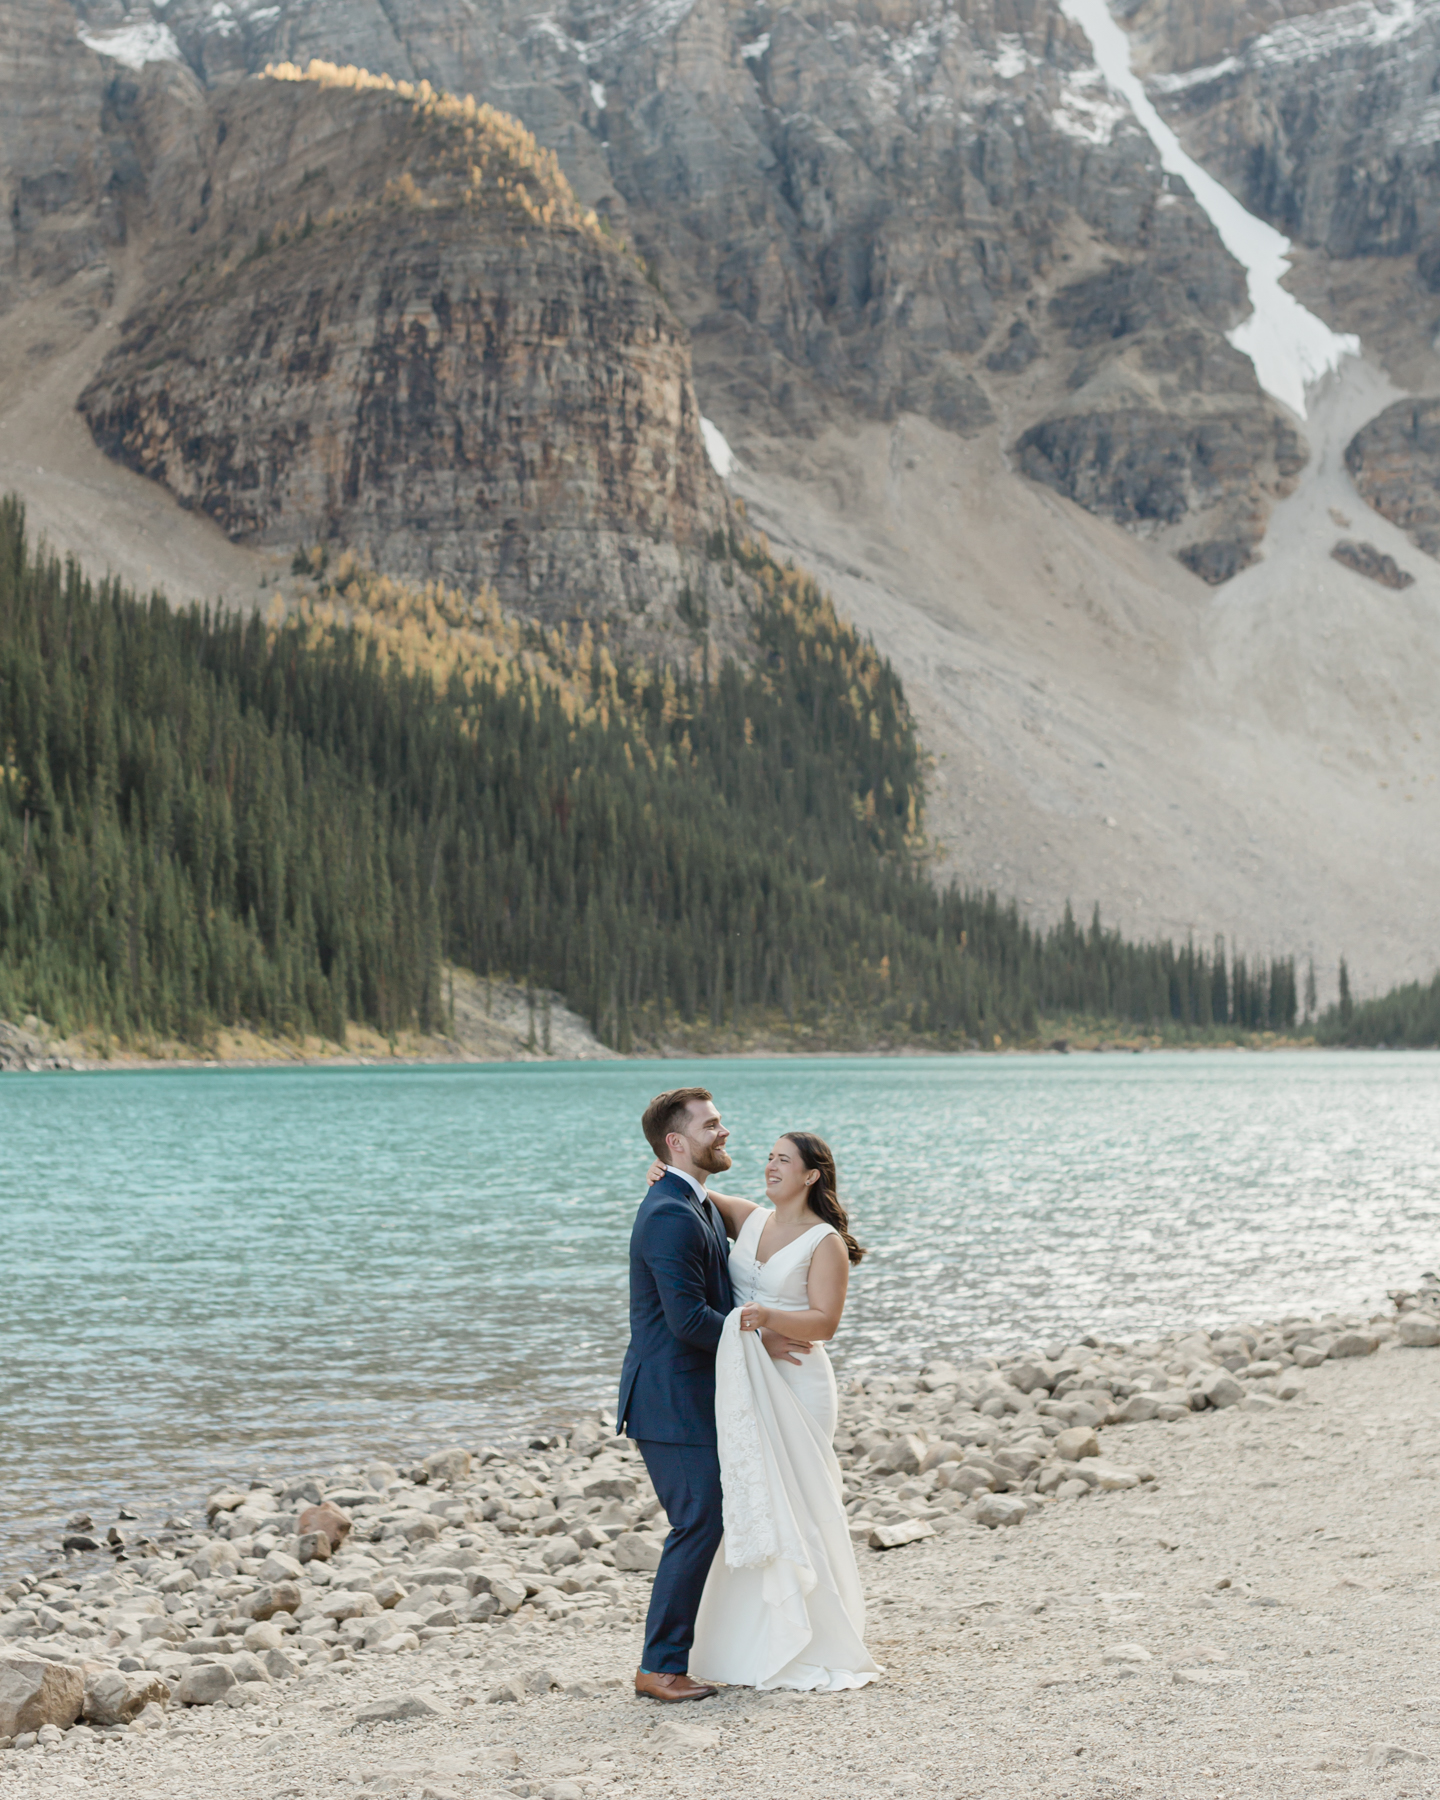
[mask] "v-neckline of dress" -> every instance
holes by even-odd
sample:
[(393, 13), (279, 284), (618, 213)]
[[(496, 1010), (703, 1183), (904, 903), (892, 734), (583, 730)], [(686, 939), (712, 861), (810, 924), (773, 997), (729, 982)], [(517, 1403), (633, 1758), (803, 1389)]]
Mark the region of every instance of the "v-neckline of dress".
[[(765, 1215), (751, 1253), (752, 1260), (757, 1268), (762, 1269), (769, 1266), (776, 1258), (782, 1255), (788, 1250), (801, 1243), (815, 1231), (824, 1228), (825, 1222), (821, 1220), (762, 1261), (757, 1254), (765, 1227), (769, 1219), (774, 1216), (772, 1212)], [(765, 1210), (757, 1207), (757, 1213)]]

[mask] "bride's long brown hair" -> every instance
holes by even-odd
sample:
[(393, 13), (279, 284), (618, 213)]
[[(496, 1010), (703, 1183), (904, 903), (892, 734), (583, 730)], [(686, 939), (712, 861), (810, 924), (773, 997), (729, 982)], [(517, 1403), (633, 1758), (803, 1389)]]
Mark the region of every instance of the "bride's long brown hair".
[(817, 1216), (836, 1230), (845, 1243), (850, 1263), (856, 1266), (867, 1253), (850, 1232), (847, 1212), (838, 1200), (838, 1177), (834, 1157), (826, 1142), (814, 1133), (787, 1131), (783, 1136), (793, 1144), (806, 1170), (817, 1172), (819, 1179), (807, 1188), (807, 1205)]

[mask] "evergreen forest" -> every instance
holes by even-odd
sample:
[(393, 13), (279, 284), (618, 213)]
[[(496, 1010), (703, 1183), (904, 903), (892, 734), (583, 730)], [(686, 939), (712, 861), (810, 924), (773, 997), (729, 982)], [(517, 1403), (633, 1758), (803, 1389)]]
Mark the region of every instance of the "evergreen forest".
[(169, 606), (32, 551), (18, 501), (0, 501), (0, 1018), (39, 1014), (62, 1032), (100, 1030), (122, 1043), (156, 1036), (200, 1044), (220, 1025), (344, 1040), (348, 1020), (389, 1032), (446, 1028), (445, 962), (556, 990), (620, 1051), (658, 1042), (668, 1028), (759, 1030), (822, 1047), (920, 1042), (938, 1048), (1025, 1040), (1045, 1022), (1080, 1016), (1195, 1034), (1292, 1028), (1298, 1011), (1294, 963), (1227, 957), (1224, 947), (1130, 942), (1095, 919), (1037, 931), (991, 893), (934, 886), (923, 868), (921, 756), (897, 677), (807, 578), (749, 540), (719, 546), (746, 574), (751, 656), (713, 668), (698, 650), (663, 668), (617, 663), (602, 634), (566, 638), (503, 616), (492, 598), (412, 590), (315, 558), (318, 597), (265, 617)]
[(1424, 1048), (1440, 1046), (1440, 972), (1428, 983), (1401, 984), (1382, 995), (1357, 1002), (1353, 997), (1346, 964), (1341, 960), (1338, 1001), (1317, 1020), (1317, 1037), (1321, 1043), (1373, 1048)]

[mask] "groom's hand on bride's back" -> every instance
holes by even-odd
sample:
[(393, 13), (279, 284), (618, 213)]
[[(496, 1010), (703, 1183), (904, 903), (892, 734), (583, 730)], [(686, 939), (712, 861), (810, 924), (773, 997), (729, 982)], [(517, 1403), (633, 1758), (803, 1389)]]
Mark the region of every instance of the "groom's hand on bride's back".
[(783, 1360), (799, 1366), (801, 1357), (809, 1353), (812, 1347), (808, 1341), (793, 1339), (771, 1329), (762, 1329), (759, 1334), (761, 1342), (768, 1355), (775, 1360)]

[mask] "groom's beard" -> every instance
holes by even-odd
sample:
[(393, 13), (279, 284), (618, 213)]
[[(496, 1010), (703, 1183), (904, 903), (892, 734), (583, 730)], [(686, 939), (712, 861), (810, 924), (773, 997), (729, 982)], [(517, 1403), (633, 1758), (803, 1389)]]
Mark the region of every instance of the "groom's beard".
[(727, 1151), (723, 1147), (712, 1145), (707, 1149), (693, 1153), (693, 1159), (697, 1168), (707, 1174), (716, 1174), (724, 1172), (732, 1166), (732, 1159)]

